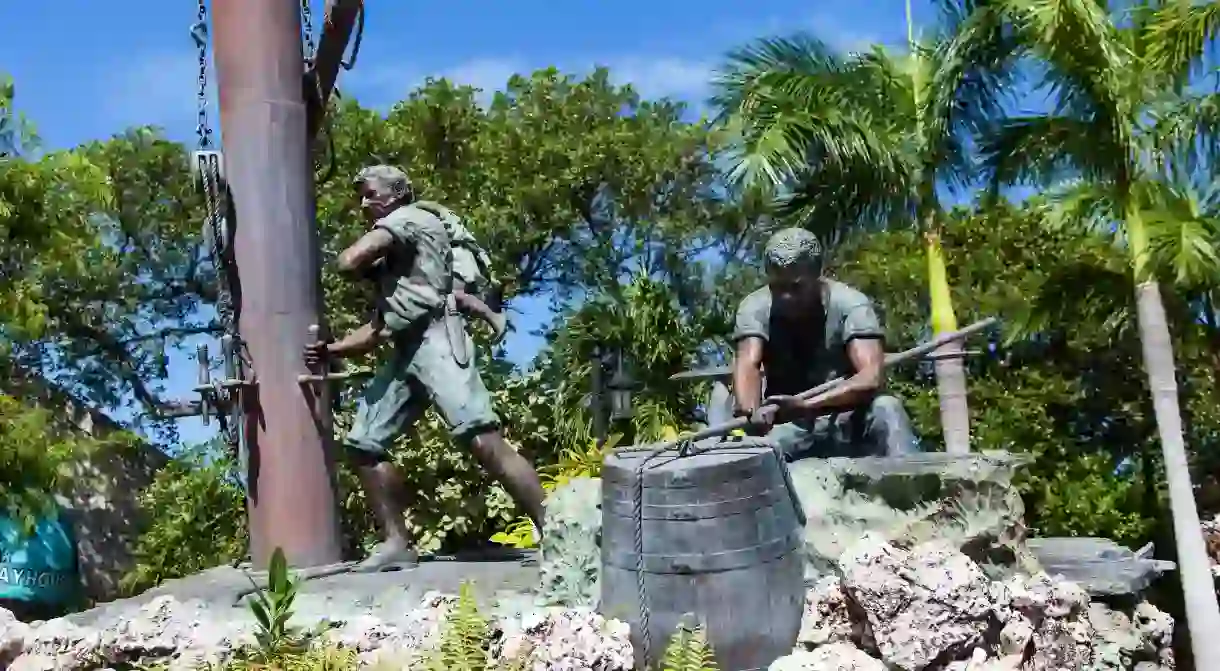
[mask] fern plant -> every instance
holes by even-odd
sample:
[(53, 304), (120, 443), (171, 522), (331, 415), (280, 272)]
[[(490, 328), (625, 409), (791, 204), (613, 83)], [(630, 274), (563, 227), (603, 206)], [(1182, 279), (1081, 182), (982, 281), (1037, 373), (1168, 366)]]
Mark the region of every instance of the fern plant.
[[(622, 438), (622, 434), (611, 434), (603, 444), (598, 445), (598, 441), (591, 439), (583, 449), (572, 447), (565, 448), (561, 453), (559, 460), (554, 464), (542, 467), (538, 472), (543, 488), (548, 494), (576, 478), (600, 476), (605, 455), (614, 449)], [(493, 542), (518, 549), (526, 549), (535, 547), (533, 522), (526, 516), (520, 516), (503, 531), (495, 534), (489, 539)]]
[(699, 626), (690, 627), (684, 624), (679, 626), (667, 647), (661, 663), (662, 671), (719, 671), (703, 628)]
[(458, 600), (449, 611), (437, 650), (430, 655), (424, 666), (424, 671), (487, 671), (489, 666), (487, 648), (490, 636), (489, 622), (479, 611), (470, 583), (464, 581), (460, 586)]

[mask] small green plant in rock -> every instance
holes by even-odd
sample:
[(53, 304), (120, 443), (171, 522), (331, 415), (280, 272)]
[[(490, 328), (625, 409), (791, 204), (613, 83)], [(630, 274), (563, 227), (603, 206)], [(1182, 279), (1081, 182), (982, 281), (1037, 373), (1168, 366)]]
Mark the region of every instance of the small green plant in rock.
[(667, 647), (661, 663), (662, 671), (719, 671), (706, 636), (705, 632), (701, 626), (689, 626), (684, 624), (679, 626)]
[(258, 630), (255, 635), (257, 647), (252, 654), (253, 659), (266, 663), (281, 656), (305, 652), (307, 645), (307, 637), (290, 624), (299, 583), (289, 575), (286, 559), (282, 549), (276, 548), (270, 562), (267, 588), (258, 590), (248, 604), (257, 622)]
[(487, 671), (489, 667), (487, 646), (490, 638), (489, 623), (479, 610), (470, 584), (464, 581), (460, 586), (458, 600), (449, 611), (437, 650), (429, 656), (424, 666), (424, 671)]

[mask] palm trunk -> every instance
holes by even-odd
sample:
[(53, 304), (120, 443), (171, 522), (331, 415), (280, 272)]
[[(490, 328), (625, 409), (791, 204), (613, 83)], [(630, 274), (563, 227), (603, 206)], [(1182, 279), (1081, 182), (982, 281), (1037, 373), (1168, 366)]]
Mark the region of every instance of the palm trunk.
[(1220, 611), (1193, 490), (1184, 438), (1172, 346), (1167, 319), (1158, 284), (1146, 272), (1147, 237), (1138, 213), (1128, 212), (1127, 231), (1136, 282), (1136, 301), (1143, 356), (1165, 468), (1177, 553), (1177, 560), (1193, 654), (1195, 669), (1220, 669)]
[[(969, 412), (967, 398), (963, 344), (959, 341), (936, 349), (935, 371), (937, 380), (941, 423), (946, 452), (957, 456), (970, 453)], [(931, 319), (934, 337), (957, 330), (957, 326), (942, 248), (938, 234), (928, 227), (925, 237), (928, 266), (928, 280), (931, 308)]]

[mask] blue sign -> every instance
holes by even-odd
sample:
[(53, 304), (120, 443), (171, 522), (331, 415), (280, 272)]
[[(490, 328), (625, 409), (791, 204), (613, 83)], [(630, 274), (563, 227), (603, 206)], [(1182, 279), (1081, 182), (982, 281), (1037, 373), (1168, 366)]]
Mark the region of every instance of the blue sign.
[(78, 597), (80, 588), (75, 539), (69, 524), (56, 512), (38, 521), (32, 534), (27, 534), (22, 524), (0, 514), (0, 599), (55, 605), (70, 603)]

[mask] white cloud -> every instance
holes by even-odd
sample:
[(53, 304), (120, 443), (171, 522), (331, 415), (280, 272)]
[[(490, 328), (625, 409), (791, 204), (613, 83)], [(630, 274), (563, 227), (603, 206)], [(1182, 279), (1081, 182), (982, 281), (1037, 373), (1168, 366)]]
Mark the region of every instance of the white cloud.
[[(827, 12), (819, 12), (814, 14), (808, 23), (808, 31), (815, 36), (827, 42), (832, 47), (843, 52), (859, 52), (869, 48), (874, 45), (885, 41), (880, 33), (873, 28), (861, 29), (853, 22)], [(865, 21), (864, 25), (876, 26)]]
[(606, 63), (612, 77), (620, 83), (631, 83), (644, 97), (672, 97), (686, 100), (698, 104), (706, 95), (712, 72), (712, 66), (708, 63), (671, 57), (651, 58), (630, 57)]
[(487, 97), (504, 88), (508, 81), (514, 74), (525, 73), (530, 70), (521, 59), (511, 58), (500, 59), (492, 58), (479, 58), (444, 70), (432, 76), (447, 79), (457, 84), (470, 86), (480, 89)]
[[(412, 68), (381, 67), (345, 73), (342, 84), (364, 103), (380, 107), (398, 101), (428, 77), (445, 78), (457, 84), (467, 85), (480, 89), (484, 102), (503, 89), (514, 74), (528, 75), (531, 71), (552, 65), (548, 63), (532, 63), (518, 57), (481, 57), (430, 73), (424, 73)], [(598, 64), (607, 67), (615, 81), (620, 84), (631, 83), (644, 97), (653, 98), (667, 96), (699, 104), (705, 96), (712, 68), (706, 63), (672, 57), (657, 57), (628, 56), (613, 58), (592, 58), (582, 62), (571, 59), (554, 65), (564, 72), (579, 76), (589, 74)]]
[[(113, 69), (114, 75), (101, 79), (99, 83), (105, 88), (100, 93), (99, 107), (102, 114), (115, 129), (136, 125), (159, 125), (175, 131), (193, 131), (197, 109), (197, 91), (198, 63), (195, 55), (188, 51), (154, 53), (131, 62), (130, 67)], [(209, 70), (209, 111), (213, 125), (218, 127), (213, 73)]]
[[(114, 68), (109, 76), (98, 79), (99, 110), (107, 125), (117, 130), (126, 126), (150, 124), (166, 127), (175, 137), (193, 133), (197, 108), (197, 59), (191, 51), (157, 52), (133, 61), (125, 68)], [(366, 105), (385, 108), (402, 99), (430, 76), (482, 89), (481, 100), (485, 102), (504, 87), (513, 74), (527, 74), (552, 63), (533, 62), (514, 56), (476, 58), (430, 72), (418, 68), (381, 65), (364, 59), (352, 72), (341, 71), (338, 85), (341, 93), (356, 98)], [(555, 65), (562, 71), (578, 76), (587, 75), (599, 64), (609, 68), (612, 78), (619, 84), (631, 83), (645, 98), (670, 97), (687, 101), (697, 108), (706, 96), (712, 69), (710, 63), (669, 56), (627, 56), (567, 60)], [(215, 72), (209, 62), (208, 78), (209, 114), (214, 128), (219, 128), (219, 114), (215, 95)]]

